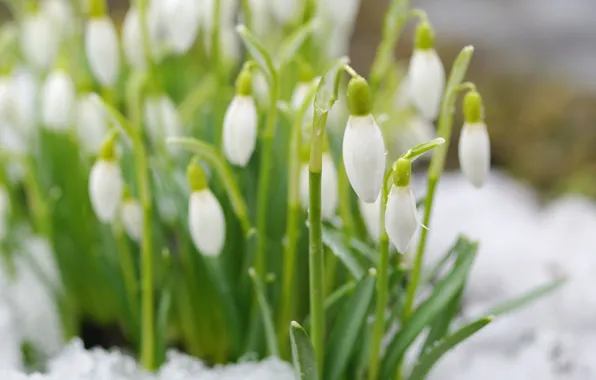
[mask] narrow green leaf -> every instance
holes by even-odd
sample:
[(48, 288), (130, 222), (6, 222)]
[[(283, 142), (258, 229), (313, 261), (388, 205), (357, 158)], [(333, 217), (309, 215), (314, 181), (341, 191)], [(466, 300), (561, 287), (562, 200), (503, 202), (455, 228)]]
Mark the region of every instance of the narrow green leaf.
[[(353, 292), (356, 286), (356, 282), (348, 282), (336, 290), (326, 298), (324, 303), (325, 313), (327, 315), (329, 314), (329, 310), (333, 308), (341, 302), (342, 300)], [(310, 315), (307, 315), (304, 319), (303, 325), (307, 328), (310, 326)]]
[(299, 28), (287, 37), (282, 43), (279, 51), (277, 54), (276, 59), (277, 67), (281, 69), (282, 68), (291, 61), (294, 56), (302, 46), (304, 42), (312, 32), (316, 26), (314, 19)]
[(277, 344), (277, 339), (275, 335), (275, 330), (272, 317), (272, 313), (264, 293), (265, 290), (260, 278), (253, 267), (249, 269), (249, 274), (253, 282), (254, 289), (256, 294), (263, 322), (268, 350), (271, 355), (279, 356), (279, 352)]
[(160, 366), (165, 360), (166, 344), (166, 337), (165, 335), (168, 329), (172, 299), (172, 291), (173, 283), (170, 253), (166, 250), (164, 253), (164, 263), (166, 274), (166, 278), (164, 282), (164, 286), (160, 298), (156, 318), (156, 341), (155, 349), (156, 361)]
[(318, 380), (318, 373), (314, 350), (313, 346), (308, 335), (304, 330), (297, 322), (293, 321), (290, 325), (290, 335), (292, 350), (293, 362), (297, 379), (302, 380)]
[(243, 25), (239, 25), (236, 29), (243, 40), (246, 47), (251, 56), (257, 63), (262, 70), (263, 70), (270, 80), (276, 75), (276, 73), (271, 56), (267, 50), (259, 40)]
[(178, 111), (182, 124), (186, 125), (192, 121), (196, 111), (201, 108), (201, 106), (211, 99), (213, 94), (217, 89), (217, 83), (213, 75), (207, 75), (192, 92), (189, 93), (178, 107)]
[(339, 232), (330, 229), (323, 226), (322, 237), (323, 244), (329, 248), (340, 260), (355, 278), (359, 279), (363, 276), (365, 271), (358, 261), (351, 250), (345, 246), (344, 239)]
[(459, 265), (455, 265), (452, 271), (443, 279), (438, 283), (430, 297), (418, 307), (405, 323), (387, 349), (385, 356), (382, 362), (380, 379), (390, 379), (394, 374), (398, 364), (402, 358), (403, 354), (424, 328), (431, 322), (442, 312), (449, 302), (459, 290), (466, 280), (466, 276), (474, 260), (477, 249), (477, 244), (468, 242), (464, 239), (460, 239), (463, 245), (465, 242), (465, 251), (462, 252), (462, 259)]
[(460, 343), (487, 325), (492, 321), (492, 317), (485, 317), (463, 327), (457, 331), (443, 339), (430, 349), (425, 352), (420, 359), (412, 371), (409, 380), (423, 380), (436, 362), (446, 353)]
[(330, 336), (326, 351), (326, 359), (324, 370), (326, 380), (336, 380), (341, 379), (347, 365), (354, 349), (359, 334), (367, 316), (369, 311), (371, 301), (374, 293), (376, 272), (372, 268), (367, 276), (362, 279), (358, 285), (349, 301), (345, 304), (333, 329)]
[(498, 316), (512, 312), (519, 309), (557, 289), (567, 281), (567, 278), (560, 278), (531, 290), (518, 297), (504, 302), (491, 308), (487, 314), (490, 315)]

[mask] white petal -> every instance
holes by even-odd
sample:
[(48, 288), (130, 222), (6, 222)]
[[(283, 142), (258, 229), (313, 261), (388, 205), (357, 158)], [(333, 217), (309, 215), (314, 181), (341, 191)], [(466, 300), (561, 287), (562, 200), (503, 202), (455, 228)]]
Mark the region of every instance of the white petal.
[(42, 2), (41, 7), (42, 11), (51, 19), (54, 30), (57, 31), (58, 36), (58, 40), (60, 40), (65, 36), (71, 36), (76, 24), (74, 17), (73, 10), (70, 1), (62, 0), (46, 0)]
[(328, 220), (332, 219), (335, 216), (338, 204), (338, 192), (337, 171), (330, 153), (324, 153), (322, 159), (322, 172), (321, 185), (322, 193), (321, 206), (322, 218)]
[(16, 125), (9, 123), (0, 123), (0, 147), (8, 152), (15, 154), (18, 156), (25, 155), (29, 152), (30, 148), (30, 140), (24, 131), (20, 128), (16, 127)]
[(140, 13), (136, 7), (132, 6), (127, 12), (122, 25), (122, 41), (124, 53), (127, 60), (130, 65), (137, 70), (141, 70), (145, 69), (147, 65), (145, 57), (145, 51), (142, 39), (142, 34)]
[(304, 210), (308, 210), (309, 204), (309, 167), (308, 163), (301, 164), (300, 173), (299, 189), (300, 201), (301, 205)]
[(140, 241), (142, 235), (143, 221), (143, 211), (141, 206), (139, 202), (135, 200), (126, 200), (122, 205), (121, 212), (121, 216), (123, 224), (127, 233), (132, 239), (136, 241)]
[(438, 55), (435, 50), (414, 50), (410, 61), (408, 74), (410, 87), (410, 91), (413, 103), (418, 109), (421, 115), (425, 118), (432, 121), (437, 117), (442, 96), (445, 84), (445, 73), (443, 65)]
[(358, 202), (361, 215), (365, 225), (367, 231), (370, 236), (374, 241), (378, 241), (380, 236), (380, 201), (381, 195), (379, 195), (374, 203), (366, 203), (359, 199)]
[(105, 223), (111, 222), (114, 218), (118, 210), (122, 196), (123, 184), (121, 170), (116, 162), (107, 161), (99, 159), (93, 166), (90, 173), (89, 184), (90, 199), (94, 210), (99, 220)]
[(322, 13), (326, 18), (332, 20), (336, 27), (341, 26), (347, 26), (351, 25), (355, 22), (360, 6), (360, 0), (326, 0), (317, 2), (318, 7), (317, 11)]
[(385, 172), (385, 148), (382, 134), (372, 115), (362, 117), (358, 116), (351, 116), (348, 121), (344, 136), (343, 145), (343, 156), (346, 172), (349, 180), (354, 190), (360, 199), (367, 203), (371, 203), (375, 201), (379, 195)]
[(400, 253), (405, 253), (419, 225), (414, 197), (410, 187), (401, 187), (393, 186), (388, 199), (385, 217), (385, 225), (387, 233), (391, 241)]
[(312, 86), (310, 83), (299, 82), (296, 86), (292, 95), (291, 100), (292, 109), (296, 110), (300, 109), (311, 90)]
[(296, 19), (300, 15), (302, 8), (302, 1), (298, 0), (277, 0), (269, 2), (270, 8), (273, 16), (279, 24), (285, 25), (290, 23)]
[(269, 0), (249, 0), (249, 4), (251, 12), (253, 32), (260, 37), (265, 37), (267, 33), (271, 30), (271, 19), (269, 9)]
[(71, 126), (74, 114), (75, 100), (75, 86), (69, 75), (65, 71), (57, 70), (48, 75), (42, 89), (41, 97), (42, 107), (41, 118), (44, 125), (49, 128), (56, 131), (67, 131)]
[(176, 52), (182, 54), (188, 51), (196, 39), (198, 32), (200, 15), (199, 2), (195, 0), (169, 0), (164, 7), (164, 15), (165, 27), (167, 31), (169, 40)]
[(39, 84), (31, 71), (21, 68), (16, 70), (13, 79), (13, 96), (15, 116), (16, 118), (15, 123), (27, 133), (29, 134), (33, 132), (38, 119), (38, 104)]
[(46, 70), (52, 63), (57, 52), (59, 43), (58, 36), (53, 29), (52, 20), (43, 11), (38, 13), (25, 15), (21, 24), (20, 39), (21, 49), (27, 62), (32, 64), (39, 70)]
[(77, 104), (76, 126), (78, 138), (82, 148), (87, 154), (95, 155), (99, 152), (104, 141), (108, 133), (108, 122), (103, 105), (99, 103), (98, 98), (96, 94), (86, 94), (79, 97)]
[(191, 236), (197, 250), (204, 255), (212, 256), (216, 256), (220, 254), (224, 246), (226, 229), (223, 211), (218, 200), (209, 189), (191, 193), (189, 208), (189, 227)]
[(88, 63), (93, 74), (98, 81), (105, 86), (113, 86), (117, 79), (119, 72), (119, 52), (118, 39), (115, 27), (111, 19), (107, 17), (89, 19), (86, 27), (85, 40), (85, 45)]
[(485, 182), (490, 170), (490, 160), (491, 156), (490, 149), (490, 142), (485, 123), (476, 123), (474, 124), (464, 124), (460, 137), (458, 150), (459, 156), (460, 168), (469, 181), (476, 187), (481, 187)]
[(252, 97), (248, 96), (241, 96), (237, 95), (232, 100), (225, 114), (223, 128), (223, 146), (224, 152), (228, 160), (233, 164), (242, 167), (246, 166), (252, 155), (256, 146), (257, 134), (257, 111)]

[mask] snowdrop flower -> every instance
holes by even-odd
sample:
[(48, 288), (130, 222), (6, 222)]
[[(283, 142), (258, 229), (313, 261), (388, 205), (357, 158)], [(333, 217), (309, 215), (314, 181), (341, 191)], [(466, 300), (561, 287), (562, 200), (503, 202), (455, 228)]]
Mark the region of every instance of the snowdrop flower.
[[(330, 220), (335, 216), (338, 204), (338, 192), (337, 171), (334, 164), (333, 159), (328, 151), (324, 151), (322, 158), (321, 191), (321, 210), (322, 218), (326, 220)], [(309, 166), (307, 162), (302, 165), (300, 176), (300, 199), (302, 206), (305, 210), (308, 210), (309, 202)]]
[(164, 11), (163, 15), (164, 21), (164, 26), (168, 34), (168, 39), (175, 52), (179, 54), (183, 54), (187, 52), (196, 40), (199, 28), (200, 14), (199, 2), (195, 0), (170, 0), (164, 3)]
[(111, 135), (103, 145), (99, 156), (92, 168), (90, 173), (89, 184), (89, 190), (92, 206), (99, 220), (104, 223), (108, 223), (112, 221), (116, 215), (121, 201), (123, 188), (123, 180), (121, 171), (116, 158), (114, 143), (115, 145), (115, 136)]
[(44, 12), (27, 13), (21, 22), (20, 39), (21, 49), (26, 61), (34, 66), (39, 70), (46, 71), (52, 63), (58, 50), (59, 41), (58, 37), (53, 28), (53, 24), (51, 18)]
[(121, 213), (121, 219), (126, 232), (130, 238), (136, 241), (140, 241), (142, 235), (143, 217), (143, 211), (140, 202), (131, 197), (125, 197), (120, 211)]
[(187, 173), (191, 192), (189, 204), (189, 209), (188, 222), (192, 241), (199, 252), (207, 256), (216, 256), (220, 254), (224, 246), (226, 229), (223, 211), (219, 202), (207, 186), (207, 182), (204, 171), (198, 163), (194, 161), (189, 165)]
[(442, 96), (445, 84), (445, 73), (443, 65), (438, 55), (434, 49), (434, 36), (430, 25), (427, 21), (423, 21), (418, 24), (416, 32), (415, 43), (415, 48), (410, 61), (408, 76), (410, 88), (410, 94), (413, 102), (423, 117), (432, 121), (437, 117)]
[(466, 93), (463, 102), (464, 114), (465, 122), (460, 136), (458, 153), (459, 157), (460, 167), (463, 173), (474, 186), (479, 188), (484, 184), (490, 170), (490, 141), (483, 115), (483, 108), (482, 99), (479, 93), (475, 89)]
[(103, 141), (107, 135), (108, 131), (108, 122), (106, 114), (102, 104), (100, 104), (97, 94), (89, 93), (80, 96), (77, 101), (76, 118), (76, 127), (79, 143), (81, 144), (82, 150), (88, 154), (94, 155), (99, 153)]
[(123, 21), (122, 30), (122, 41), (124, 53), (129, 65), (138, 70), (144, 70), (147, 66), (145, 51), (142, 38), (141, 19), (140, 13), (136, 6), (131, 6), (127, 12)]
[(105, 15), (96, 15), (87, 21), (85, 36), (85, 46), (87, 58), (91, 71), (100, 84), (107, 87), (113, 87), (118, 77), (120, 61), (118, 39), (115, 27), (111, 19)]
[(256, 108), (252, 94), (252, 76), (248, 68), (244, 68), (238, 77), (236, 84), (236, 94), (229, 105), (224, 118), (223, 125), (223, 148), (226, 158), (233, 164), (242, 167), (246, 166), (252, 155), (256, 145), (258, 126), (258, 117)]
[(358, 200), (359, 208), (365, 227), (370, 237), (375, 241), (379, 241), (380, 235), (380, 200), (381, 196), (380, 193), (374, 203), (365, 203), (360, 199)]
[(365, 79), (358, 77), (351, 80), (348, 86), (348, 99), (350, 114), (344, 135), (343, 144), (343, 158), (347, 176), (354, 190), (360, 199), (367, 203), (371, 203), (376, 200), (380, 192), (385, 172), (385, 147), (382, 134), (371, 112), (370, 90)]
[(69, 1), (63, 0), (46, 0), (41, 2), (41, 10), (51, 19), (54, 30), (58, 32), (58, 40), (62, 39), (65, 35), (69, 35), (73, 32), (75, 23), (72, 6)]
[(405, 253), (420, 223), (416, 207), (416, 202), (410, 186), (411, 168), (411, 160), (404, 158), (400, 158), (396, 163), (396, 167), (393, 175), (394, 183), (388, 197), (385, 216), (385, 228), (390, 240), (396, 247), (399, 253)]
[(180, 137), (183, 133), (183, 127), (176, 106), (168, 95), (164, 93), (150, 96), (146, 100), (144, 106), (144, 116), (146, 125), (148, 129), (149, 135), (154, 141), (164, 140), (168, 137)]
[(75, 103), (76, 91), (75, 86), (70, 76), (63, 70), (57, 69), (48, 75), (41, 91), (41, 119), (43, 124), (51, 130), (64, 132), (70, 128), (73, 120)]

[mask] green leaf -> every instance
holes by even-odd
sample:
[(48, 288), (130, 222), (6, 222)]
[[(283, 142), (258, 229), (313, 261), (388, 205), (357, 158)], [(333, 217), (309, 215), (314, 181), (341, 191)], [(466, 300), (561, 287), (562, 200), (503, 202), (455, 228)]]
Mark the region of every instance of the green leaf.
[(424, 353), (412, 371), (408, 379), (411, 380), (423, 380), (436, 362), (446, 353), (454, 347), (487, 325), (492, 321), (492, 317), (485, 317), (465, 326), (457, 331), (438, 342), (438, 343), (429, 350)]
[(299, 28), (286, 38), (282, 43), (279, 52), (277, 53), (276, 60), (277, 66), (280, 70), (282, 68), (292, 60), (294, 56), (299, 50), (305, 41), (313, 31), (316, 26), (315, 22), (316, 21), (312, 20)]
[(213, 94), (217, 89), (217, 83), (213, 75), (207, 75), (195, 88), (189, 95), (188, 93), (178, 108), (178, 112), (182, 123), (185, 126), (192, 121), (196, 111), (204, 104), (208, 101), (212, 99)]
[(366, 319), (374, 293), (376, 273), (374, 270), (369, 270), (369, 274), (361, 280), (350, 299), (344, 306), (336, 323), (335, 324), (330, 336), (326, 351), (326, 360), (324, 368), (324, 378), (327, 380), (340, 380), (349, 361), (359, 334)]
[(251, 56), (257, 63), (267, 76), (270, 81), (276, 74), (275, 68), (273, 62), (269, 53), (259, 40), (243, 25), (239, 25), (236, 29), (242, 38), (247, 49)]
[(275, 334), (275, 330), (271, 311), (264, 292), (264, 287), (259, 276), (253, 268), (249, 268), (249, 275), (253, 281), (254, 289), (256, 293), (257, 299), (259, 305), (265, 331), (267, 346), (270, 354), (277, 356), (279, 356), (279, 352), (277, 344), (277, 340)]
[[(352, 293), (356, 287), (356, 283), (352, 282), (348, 282), (336, 290), (326, 298), (324, 304), (325, 312), (326, 316), (332, 308), (340, 303), (344, 298)], [(307, 315), (304, 319), (303, 325), (307, 328), (310, 326), (310, 315)]]
[(444, 309), (453, 298), (464, 283), (468, 272), (474, 260), (477, 249), (477, 244), (469, 242), (462, 238), (459, 239), (462, 245), (462, 259), (445, 278), (438, 283), (430, 297), (419, 306), (404, 324), (388, 347), (381, 366), (380, 379), (391, 379), (401, 359), (406, 350), (426, 326), (434, 320)]
[(332, 230), (323, 226), (322, 233), (322, 238), (323, 244), (329, 248), (340, 260), (354, 277), (358, 279), (362, 277), (365, 271), (358, 261), (351, 250), (345, 246), (343, 236), (337, 231)]
[(350, 62), (348, 57), (340, 57), (331, 64), (319, 82), (317, 90), (315, 94), (315, 110), (321, 113), (325, 113), (330, 111), (338, 96), (340, 80), (345, 66)]
[(297, 322), (293, 321), (290, 325), (290, 337), (292, 349), (293, 362), (297, 379), (302, 380), (318, 380), (318, 376), (317, 365), (313, 346), (307, 334), (301, 326)]
[(567, 281), (567, 278), (560, 278), (531, 290), (516, 298), (504, 302), (490, 309), (490, 311), (486, 314), (491, 315), (498, 316), (512, 312), (519, 309), (559, 288), (561, 286)]
[(445, 143), (445, 138), (439, 137), (421, 144), (419, 144), (407, 151), (404, 157), (409, 159), (414, 160), (419, 157), (423, 154)]

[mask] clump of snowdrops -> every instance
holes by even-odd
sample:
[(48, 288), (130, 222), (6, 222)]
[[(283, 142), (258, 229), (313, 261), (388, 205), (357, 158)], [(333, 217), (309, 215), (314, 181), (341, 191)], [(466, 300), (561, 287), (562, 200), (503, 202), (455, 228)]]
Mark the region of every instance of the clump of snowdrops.
[[(164, 360), (166, 346), (177, 345), (210, 363), (223, 363), (253, 356), (277, 355), (294, 362), (298, 379), (422, 379), (445, 352), (491, 322), (490, 316), (454, 326), (461, 296), (478, 244), (461, 237), (438, 265), (425, 271), (422, 266), (435, 188), (442, 174), (456, 108), (463, 108), (464, 124), (459, 145), (460, 168), (473, 186), (482, 187), (490, 169), (490, 149), (481, 96), (474, 84), (463, 80), (474, 49), (465, 46), (447, 74), (435, 49), (435, 35), (425, 12), (409, 8), (408, 0), (393, 0), (386, 13), (382, 38), (368, 77), (353, 70), (346, 55), (359, 1), (314, 1), (208, 0), (134, 0), (118, 30), (103, 1), (8, 1), (15, 18), (0, 31), (0, 107), (2, 159), (0, 182), (7, 199), (3, 214), (3, 259), (9, 264), (21, 243), (17, 231), (24, 225), (49, 242), (64, 285), (53, 292), (61, 311), (66, 337), (77, 336), (81, 319), (105, 325), (118, 325), (145, 368), (155, 370)], [(417, 22), (409, 65), (403, 66), (392, 57), (402, 27), (409, 21)], [(428, 165), (426, 191), (412, 191), (411, 180), (415, 159)], [(414, 365), (404, 366), (404, 354), (421, 334), (426, 334)]]

